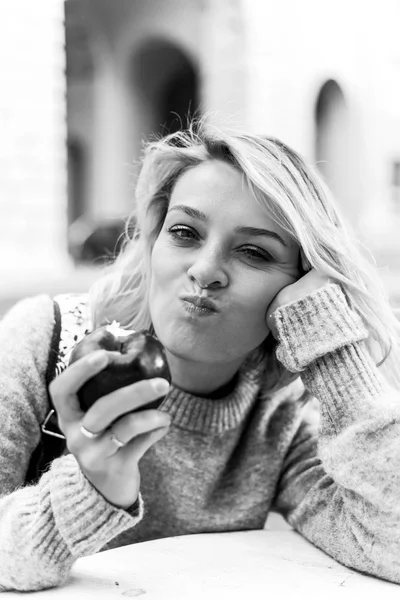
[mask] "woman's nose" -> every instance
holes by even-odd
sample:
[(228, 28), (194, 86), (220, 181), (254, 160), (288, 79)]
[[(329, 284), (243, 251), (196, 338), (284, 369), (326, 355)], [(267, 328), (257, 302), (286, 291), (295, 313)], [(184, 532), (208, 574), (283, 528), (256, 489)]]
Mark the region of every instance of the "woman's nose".
[(216, 252), (202, 252), (190, 266), (187, 272), (189, 277), (192, 281), (197, 283), (200, 288), (214, 288), (225, 287), (228, 283), (228, 275), (222, 258)]

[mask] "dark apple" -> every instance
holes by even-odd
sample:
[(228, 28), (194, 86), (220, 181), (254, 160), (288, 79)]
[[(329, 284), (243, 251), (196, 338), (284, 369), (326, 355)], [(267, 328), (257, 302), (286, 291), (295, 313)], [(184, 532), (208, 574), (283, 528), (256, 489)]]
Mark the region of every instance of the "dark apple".
[[(69, 365), (87, 354), (96, 350), (103, 349), (109, 354), (109, 362), (106, 368), (86, 382), (79, 390), (78, 397), (82, 411), (87, 411), (97, 399), (123, 387), (144, 379), (159, 377), (163, 378), (171, 382), (171, 376), (163, 347), (159, 341), (147, 331), (140, 331), (136, 332), (120, 328), (118, 323), (101, 327), (86, 335), (76, 346), (72, 352)], [(159, 407), (164, 397), (160, 397), (134, 411)]]

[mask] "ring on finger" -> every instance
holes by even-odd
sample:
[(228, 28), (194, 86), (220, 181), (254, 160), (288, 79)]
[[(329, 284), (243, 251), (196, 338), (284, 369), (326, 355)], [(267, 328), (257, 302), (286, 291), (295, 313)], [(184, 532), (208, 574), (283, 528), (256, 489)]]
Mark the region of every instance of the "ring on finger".
[(110, 435), (110, 441), (114, 443), (117, 449), (118, 450), (126, 445), (125, 443), (118, 439), (118, 438), (115, 433), (111, 430)]
[(80, 430), (81, 432), (86, 438), (91, 439), (95, 439), (102, 435), (103, 432), (93, 432), (85, 428), (83, 424), (81, 422), (80, 426)]

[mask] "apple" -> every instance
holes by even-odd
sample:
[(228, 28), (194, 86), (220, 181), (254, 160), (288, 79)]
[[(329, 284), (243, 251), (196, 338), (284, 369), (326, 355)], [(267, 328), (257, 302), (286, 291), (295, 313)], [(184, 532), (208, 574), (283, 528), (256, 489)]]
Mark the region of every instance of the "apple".
[[(97, 399), (123, 387), (144, 379), (159, 377), (163, 378), (171, 382), (171, 376), (164, 350), (162, 345), (155, 337), (145, 330), (137, 332), (121, 328), (117, 322), (101, 327), (86, 335), (75, 347), (71, 354), (69, 365), (89, 353), (101, 349), (106, 350), (109, 355), (109, 362), (106, 368), (86, 382), (78, 392), (78, 398), (82, 410), (87, 411)], [(163, 400), (163, 396), (133, 411), (155, 408), (158, 408)]]

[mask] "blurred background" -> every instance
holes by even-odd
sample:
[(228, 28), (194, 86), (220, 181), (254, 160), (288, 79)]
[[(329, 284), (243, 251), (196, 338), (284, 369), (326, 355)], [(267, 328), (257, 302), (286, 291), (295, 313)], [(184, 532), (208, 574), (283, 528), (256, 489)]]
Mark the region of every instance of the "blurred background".
[(358, 235), (372, 251), (394, 304), (400, 303), (400, 2), (396, 0), (301, 0), (45, 0), (0, 0), (0, 257), (0, 315), (20, 297), (43, 292), (85, 291), (100, 272), (103, 257), (113, 251), (124, 222), (132, 207), (134, 183), (143, 140), (152, 134), (176, 131), (190, 114), (210, 113), (216, 124), (280, 137), (320, 169)]

